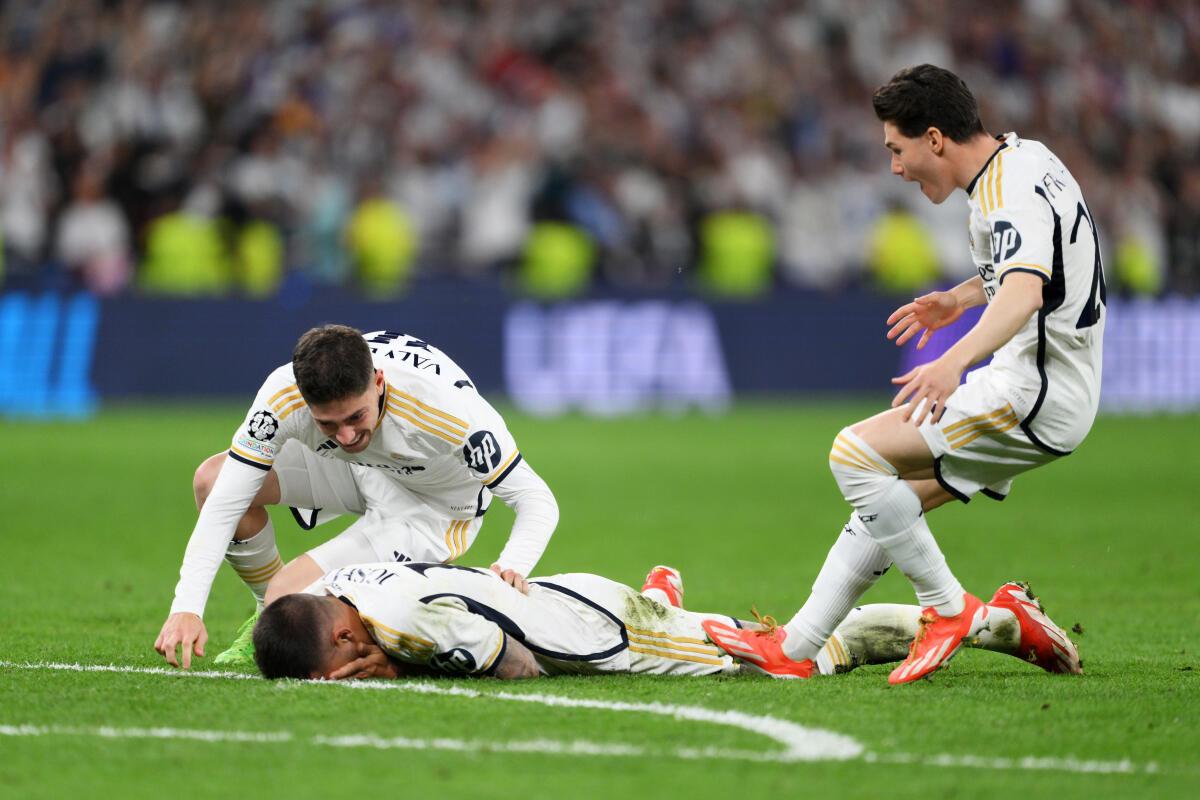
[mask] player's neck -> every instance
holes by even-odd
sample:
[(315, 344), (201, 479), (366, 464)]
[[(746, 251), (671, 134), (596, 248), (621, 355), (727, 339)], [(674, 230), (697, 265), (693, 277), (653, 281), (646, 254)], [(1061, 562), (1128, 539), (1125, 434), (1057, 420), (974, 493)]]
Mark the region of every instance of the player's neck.
[(953, 175), (956, 185), (966, 191), (1000, 146), (1000, 142), (990, 134), (984, 132), (974, 137), (967, 142), (960, 145), (954, 145), (957, 150)]

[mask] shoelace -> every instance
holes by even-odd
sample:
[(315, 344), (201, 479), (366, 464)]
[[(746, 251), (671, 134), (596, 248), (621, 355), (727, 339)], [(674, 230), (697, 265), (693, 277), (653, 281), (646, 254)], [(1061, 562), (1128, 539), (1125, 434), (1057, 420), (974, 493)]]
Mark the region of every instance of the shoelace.
[(775, 631), (779, 626), (778, 622), (771, 615), (761, 615), (758, 611), (756, 605), (752, 605), (751, 612), (756, 621), (763, 629), (755, 633), (758, 635), (774, 637)]
[(928, 610), (923, 612), (918, 622), (918, 630), (910, 646), (909, 651), (910, 656), (914, 653), (926, 634), (928, 627), (939, 619), (937, 615)]

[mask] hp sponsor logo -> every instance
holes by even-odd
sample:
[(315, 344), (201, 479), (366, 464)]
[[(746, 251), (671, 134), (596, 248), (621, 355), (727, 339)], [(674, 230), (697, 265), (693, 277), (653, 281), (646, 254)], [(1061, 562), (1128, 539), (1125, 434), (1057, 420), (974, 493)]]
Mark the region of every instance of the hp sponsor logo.
[(1022, 241), (1020, 234), (1010, 222), (1002, 220), (994, 223), (992, 233), (993, 264), (1001, 264), (1009, 259), (1020, 249)]

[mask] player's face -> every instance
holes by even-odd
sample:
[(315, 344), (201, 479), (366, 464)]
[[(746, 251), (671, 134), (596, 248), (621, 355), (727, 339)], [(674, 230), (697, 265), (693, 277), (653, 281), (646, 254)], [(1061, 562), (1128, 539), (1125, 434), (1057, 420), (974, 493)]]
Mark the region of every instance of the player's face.
[(345, 452), (352, 453), (362, 452), (368, 446), (379, 419), (380, 398), (385, 387), (382, 370), (376, 370), (374, 380), (364, 393), (324, 404), (310, 404), (309, 409), (315, 422), (322, 433), (334, 439)]
[(922, 193), (935, 204), (940, 204), (954, 191), (955, 185), (947, 163), (940, 155), (941, 134), (934, 138), (928, 133), (916, 138), (905, 137), (893, 123), (884, 122), (885, 145), (891, 153), (891, 171), (905, 180), (918, 182)]

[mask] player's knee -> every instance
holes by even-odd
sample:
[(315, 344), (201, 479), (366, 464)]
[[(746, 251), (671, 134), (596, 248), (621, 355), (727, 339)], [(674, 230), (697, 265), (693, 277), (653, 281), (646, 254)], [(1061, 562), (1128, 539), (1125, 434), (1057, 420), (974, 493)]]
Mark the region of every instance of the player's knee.
[(197, 508), (201, 508), (209, 495), (226, 457), (223, 452), (209, 457), (198, 466), (193, 477), (193, 491)]
[(834, 440), (829, 456), (830, 469), (845, 499), (857, 509), (898, 480), (896, 470), (860, 437), (849, 428), (844, 428)]

